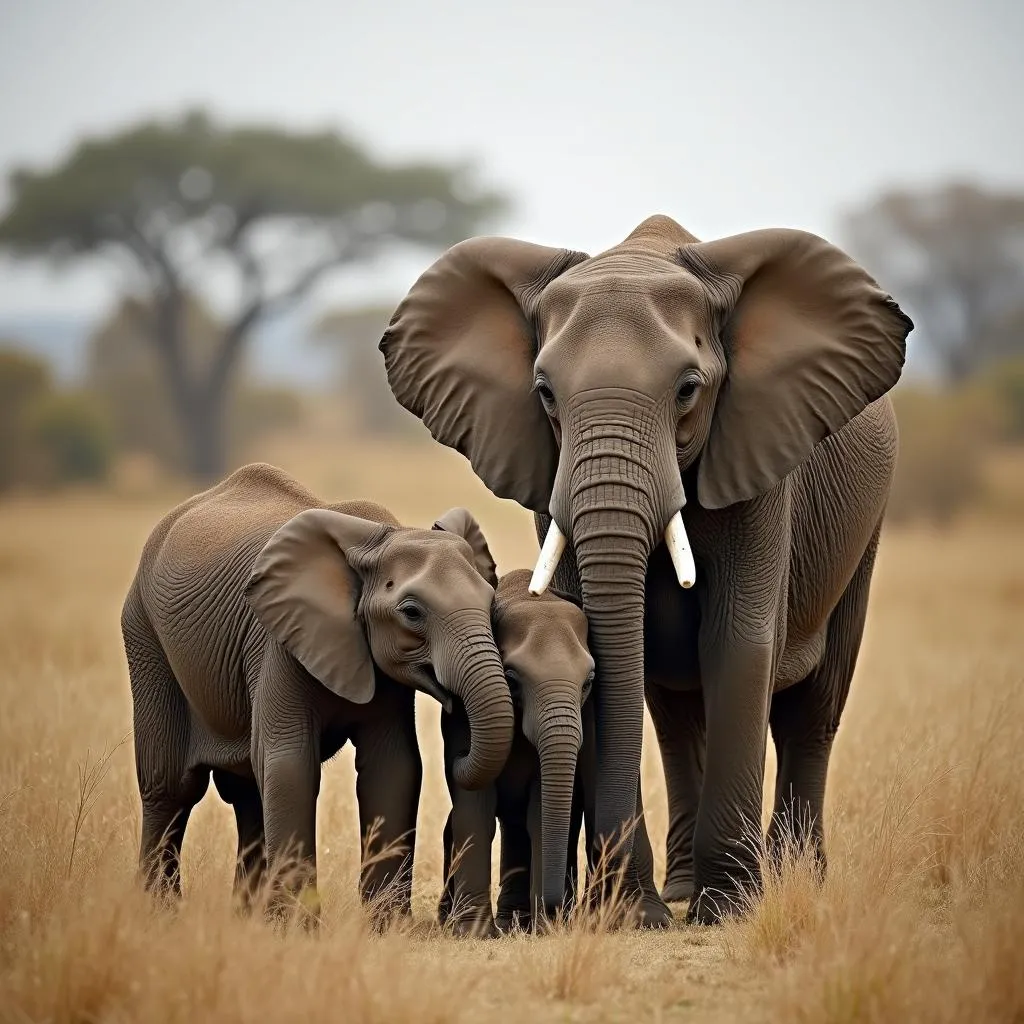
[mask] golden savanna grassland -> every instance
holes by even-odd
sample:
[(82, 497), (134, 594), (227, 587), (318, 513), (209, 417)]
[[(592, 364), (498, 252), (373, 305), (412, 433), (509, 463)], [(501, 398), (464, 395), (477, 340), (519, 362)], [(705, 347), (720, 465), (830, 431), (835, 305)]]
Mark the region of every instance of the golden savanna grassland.
[[(609, 933), (591, 925), (540, 938), (517, 936), (489, 942), (451, 939), (432, 924), (441, 878), (441, 830), (448, 807), (439, 755), (438, 708), (423, 698), (418, 724), (426, 769), (417, 848), (414, 924), (381, 936), (370, 934), (354, 896), (358, 848), (351, 749), (327, 766), (317, 815), (324, 925), (319, 936), (275, 929), (232, 910), (233, 818), (212, 787), (191, 819), (184, 854), (185, 901), (176, 913), (156, 909), (133, 885), (140, 813), (133, 764), (128, 682), (119, 632), (120, 605), (146, 533), (183, 491), (122, 482), (108, 492), (12, 498), (0, 505), (0, 1019), (6, 1022), (253, 1021), (476, 1021), (511, 1008), (524, 1020), (994, 1021), (1024, 1021), (1024, 539), (1019, 518), (965, 520), (947, 531), (890, 528), (883, 538), (861, 660), (835, 750), (829, 792), (829, 876), (820, 890), (799, 860), (768, 877), (764, 896), (744, 919), (716, 929), (682, 927), (663, 933)], [(353, 460), (336, 443), (315, 439), (261, 452), (330, 498), (373, 497), (413, 524), (426, 524), (450, 505), (466, 504), (479, 515), (501, 570), (530, 564), (536, 548), (528, 515), (488, 495), (458, 455), (433, 445), (369, 445)], [(664, 788), (656, 746), (649, 731), (643, 765), (649, 825), (661, 872), (666, 822)], [(766, 793), (775, 770), (769, 751)]]

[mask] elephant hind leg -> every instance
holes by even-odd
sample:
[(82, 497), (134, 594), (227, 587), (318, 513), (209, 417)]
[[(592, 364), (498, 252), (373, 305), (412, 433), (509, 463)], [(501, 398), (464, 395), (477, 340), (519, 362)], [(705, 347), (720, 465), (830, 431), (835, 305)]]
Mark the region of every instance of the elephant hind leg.
[(256, 780), (241, 777), (222, 770), (213, 771), (214, 782), (222, 799), (233, 807), (238, 837), (238, 843), (233, 891), (236, 898), (240, 900), (243, 909), (250, 910), (266, 871), (266, 843), (262, 800)]
[(187, 705), (157, 637), (136, 596), (132, 594), (126, 603), (122, 618), (122, 629), (131, 682), (136, 770), (143, 810), (139, 862), (140, 875), (146, 888), (175, 898), (180, 896), (180, 862), (181, 846), (191, 810), (204, 794), (209, 782), (209, 768), (188, 765), (190, 726)]
[[(180, 864), (182, 843), (190, 814), (197, 800), (171, 801), (144, 797), (139, 865), (144, 887), (155, 894), (176, 900), (181, 898)], [(197, 773), (195, 787), (201, 797), (208, 783), (208, 773), (204, 778)]]
[(827, 773), (832, 745), (847, 698), (862, 639), (879, 532), (877, 528), (853, 576), (829, 620), (823, 657), (817, 668), (801, 682), (773, 695), (769, 717), (778, 763), (773, 815), (768, 835), (769, 850), (778, 855), (788, 840), (794, 841), (797, 849), (812, 848), (823, 873), (826, 865), (824, 842), (824, 803)]

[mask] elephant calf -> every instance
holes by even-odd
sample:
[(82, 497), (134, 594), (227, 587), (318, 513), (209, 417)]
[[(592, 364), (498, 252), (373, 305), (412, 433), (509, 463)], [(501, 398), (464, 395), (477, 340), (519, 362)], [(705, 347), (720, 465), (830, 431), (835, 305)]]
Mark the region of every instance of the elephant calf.
[[(444, 831), (444, 889), (438, 911), (442, 923), (450, 919), (457, 932), (492, 936), (515, 925), (527, 926), (538, 910), (551, 914), (575, 883), (575, 859), (568, 856), (578, 836), (586, 787), (582, 775), (584, 758), (578, 757), (584, 734), (583, 710), (594, 675), (594, 662), (587, 647), (587, 620), (578, 606), (549, 592), (537, 597), (528, 593), (530, 573), (520, 570), (505, 575), (498, 584), (493, 613), (494, 629), (516, 711), (516, 728), (509, 759), (493, 785), (473, 792), (460, 786), (454, 768), (470, 740), (470, 723), (460, 708), (442, 716), (445, 767), (452, 806)], [(501, 883), (496, 927), (491, 908), (491, 848), (497, 819), (501, 825)]]
[(385, 508), (365, 502), (326, 505), (279, 469), (260, 463), (243, 467), (218, 485), (182, 503), (157, 525), (147, 542), (123, 609), (122, 628), (133, 696), (136, 763), (143, 810), (140, 863), (147, 886), (178, 896), (180, 848), (191, 809), (205, 793), (211, 773), (221, 797), (233, 806), (239, 833), (235, 891), (247, 899), (263, 868), (283, 856), (298, 856), (292, 886), (315, 885), (315, 813), (322, 764), (351, 739), (356, 749), (357, 795), (362, 835), (376, 825), (380, 846), (403, 851), (364, 859), (359, 888), (370, 901), (392, 885), (384, 912), (409, 913), (415, 828), (421, 781), (421, 763), (414, 726), (414, 689), (426, 691), (448, 706), (458, 696), (469, 724), (464, 752), (452, 765), (453, 777), (467, 790), (491, 784), (507, 760), (513, 734), (513, 707), (491, 626), (495, 569), (476, 521), (463, 509), (452, 509), (429, 530), (403, 528)]

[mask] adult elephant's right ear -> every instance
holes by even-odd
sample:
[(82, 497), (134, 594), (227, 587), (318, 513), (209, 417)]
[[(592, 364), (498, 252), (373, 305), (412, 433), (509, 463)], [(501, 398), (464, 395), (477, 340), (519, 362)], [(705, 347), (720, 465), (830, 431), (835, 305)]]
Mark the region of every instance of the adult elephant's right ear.
[(397, 309), (379, 346), (384, 356), (390, 387), (400, 404), (422, 420), (435, 439), (467, 456), (476, 473), (496, 496), (513, 499), (533, 511), (546, 512), (557, 465), (557, 447), (542, 404), (532, 391), (537, 342), (533, 320), (536, 301), (548, 283), (587, 258), (587, 254), (498, 237), (476, 237), (455, 245), (421, 275)]
[(364, 630), (356, 615), (361, 580), (352, 566), (362, 564), (367, 554), (392, 528), (360, 518), (324, 509), (302, 511), (278, 529), (257, 557), (244, 593), (260, 622), (316, 679), (339, 696), (359, 704), (367, 703), (374, 695), (374, 666)]

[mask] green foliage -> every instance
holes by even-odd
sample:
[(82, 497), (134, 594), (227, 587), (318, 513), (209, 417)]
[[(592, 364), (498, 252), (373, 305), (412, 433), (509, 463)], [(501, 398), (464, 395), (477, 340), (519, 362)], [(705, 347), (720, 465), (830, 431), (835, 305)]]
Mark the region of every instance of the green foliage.
[(22, 484), (50, 484), (103, 479), (109, 468), (112, 450), (109, 427), (99, 403), (91, 396), (54, 390), (50, 369), (42, 359), (9, 346), (0, 348), (0, 491)]
[(94, 397), (79, 393), (55, 393), (46, 396), (31, 412), (31, 432), (41, 456), (44, 479), (50, 482), (102, 481), (106, 477), (112, 461), (113, 449), (111, 433), (106, 416)]
[[(181, 461), (196, 477), (217, 478), (225, 469), (228, 410), (251, 329), (266, 313), (303, 298), (324, 276), (338, 268), (372, 260), (395, 246), (412, 244), (438, 250), (469, 236), (504, 211), (508, 203), (500, 193), (478, 186), (468, 164), (419, 161), (401, 164), (380, 160), (357, 141), (336, 132), (291, 132), (266, 124), (227, 126), (198, 111), (174, 119), (142, 122), (110, 135), (82, 140), (56, 167), (14, 170), (9, 179), (10, 203), (0, 215), (0, 246), (20, 256), (54, 260), (111, 252), (123, 259), (147, 315), (117, 328), (120, 366), (105, 386), (127, 396), (114, 418), (115, 435), (141, 437), (165, 459)], [(239, 302), (209, 338), (194, 326), (194, 283), (233, 278)], [(152, 375), (125, 354), (131, 344), (157, 358), (161, 389), (144, 383)], [(197, 345), (204, 355), (198, 366), (194, 358)]]
[(33, 448), (29, 420), (31, 410), (49, 391), (52, 385), (49, 368), (43, 360), (19, 350), (9, 341), (0, 344), (0, 492), (27, 477), (32, 473)]
[(331, 222), (341, 244), (388, 242), (398, 239), (435, 246), (451, 244), (473, 231), (479, 222), (502, 212), (507, 203), (500, 194), (475, 187), (469, 166), (417, 162), (401, 165), (379, 161), (355, 140), (333, 132), (296, 133), (268, 125), (225, 126), (199, 111), (172, 120), (141, 122), (113, 135), (81, 141), (58, 167), (45, 170), (18, 169), (9, 176), (13, 201), (0, 224), (0, 241), (25, 254), (44, 255), (93, 251), (111, 242), (142, 253), (155, 239), (185, 225), (195, 228), (214, 248), (230, 248), (254, 221)]

